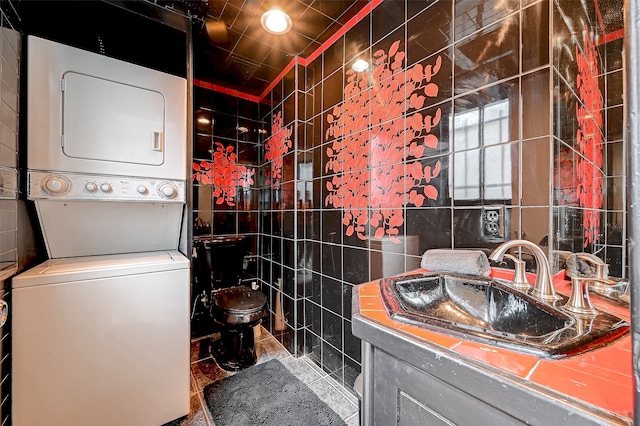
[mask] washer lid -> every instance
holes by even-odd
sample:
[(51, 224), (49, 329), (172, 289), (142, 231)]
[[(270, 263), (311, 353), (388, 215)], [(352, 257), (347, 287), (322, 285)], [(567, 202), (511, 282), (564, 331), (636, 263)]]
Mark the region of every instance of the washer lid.
[(178, 269), (184, 269), (189, 267), (189, 260), (178, 251), (163, 251), (79, 257), (54, 259), (48, 260), (39, 265), (24, 272), (13, 278), (12, 283), (14, 289), (24, 287), (104, 278), (120, 276), (160, 272)]
[(215, 304), (220, 308), (231, 313), (251, 313), (259, 311), (264, 308), (267, 302), (265, 294), (258, 290), (252, 290), (251, 288), (244, 286), (239, 286), (220, 290), (214, 293), (212, 297)]

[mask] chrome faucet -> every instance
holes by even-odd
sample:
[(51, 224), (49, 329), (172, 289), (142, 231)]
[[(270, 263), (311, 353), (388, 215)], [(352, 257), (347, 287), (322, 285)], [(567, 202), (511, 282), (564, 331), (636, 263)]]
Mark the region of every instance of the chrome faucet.
[(489, 259), (494, 261), (501, 262), (508, 250), (514, 247), (519, 247), (524, 248), (532, 253), (536, 261), (537, 268), (535, 285), (530, 294), (546, 302), (552, 302), (561, 299), (556, 293), (552, 283), (552, 280), (548, 258), (541, 248), (534, 243), (526, 240), (515, 239), (507, 241), (499, 246), (490, 254)]

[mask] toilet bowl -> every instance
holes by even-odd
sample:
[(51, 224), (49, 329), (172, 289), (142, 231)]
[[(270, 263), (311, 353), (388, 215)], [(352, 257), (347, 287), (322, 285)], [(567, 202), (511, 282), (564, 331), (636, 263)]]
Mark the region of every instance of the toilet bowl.
[(210, 285), (210, 319), (214, 328), (220, 333), (220, 337), (211, 343), (211, 354), (220, 367), (228, 371), (237, 371), (255, 364), (257, 360), (253, 327), (259, 325), (263, 317), (268, 313), (266, 296), (262, 292), (239, 284), (243, 267), (244, 256), (248, 252), (247, 241), (244, 236), (197, 237), (194, 244), (197, 256), (194, 260), (194, 267), (199, 286)]

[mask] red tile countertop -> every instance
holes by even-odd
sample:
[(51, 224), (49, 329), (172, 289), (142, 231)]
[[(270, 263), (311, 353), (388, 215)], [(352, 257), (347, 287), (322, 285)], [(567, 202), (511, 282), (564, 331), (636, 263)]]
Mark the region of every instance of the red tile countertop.
[[(490, 365), (507, 373), (554, 390), (575, 399), (632, 420), (634, 388), (632, 361), (632, 346), (630, 333), (606, 346), (571, 357), (559, 359), (546, 359), (444, 334), (405, 324), (395, 321), (387, 315), (380, 296), (378, 280), (359, 286), (359, 299), (361, 315), (386, 327), (402, 331), (485, 364)], [(629, 321), (630, 317), (629, 309), (610, 303), (592, 293), (591, 300), (595, 307)], [(571, 290), (571, 286), (563, 271), (553, 277), (554, 285), (558, 293), (568, 296)], [(512, 271), (492, 269), (492, 277), (510, 279), (513, 275)], [(527, 274), (530, 282), (535, 282), (535, 274)], [(423, 270), (409, 272), (429, 272)]]

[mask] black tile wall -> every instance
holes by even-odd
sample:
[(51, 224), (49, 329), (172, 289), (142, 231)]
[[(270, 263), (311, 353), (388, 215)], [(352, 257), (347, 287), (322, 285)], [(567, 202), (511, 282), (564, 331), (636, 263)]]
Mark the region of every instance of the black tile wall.
[(522, 76), (521, 83), (522, 109), (522, 138), (527, 139), (540, 137), (549, 134), (549, 122), (551, 114), (550, 107), (549, 84), (550, 73), (548, 68), (546, 68)]
[[(612, 276), (626, 274), (624, 145), (622, 139), (622, 40), (613, 40), (598, 47), (597, 76), (603, 99), (603, 206), (591, 216), (600, 218), (598, 238), (585, 245), (585, 209), (575, 203), (576, 160), (584, 157), (576, 140), (576, 106), (583, 103), (577, 83), (576, 54), (586, 52), (581, 29), (572, 27), (581, 21), (597, 32), (591, 9), (585, 14), (582, 8), (558, 8), (563, 2), (544, 0), (482, 0), (465, 2), (431, 1), (384, 1), (307, 66), (296, 66), (277, 84), (252, 117), (251, 104), (243, 106), (225, 98), (222, 110), (211, 107), (205, 111), (224, 122), (234, 122), (233, 107), (249, 124), (265, 122), (263, 138), (240, 139), (228, 128), (212, 135), (227, 143), (243, 143), (243, 160), (260, 168), (254, 179), (259, 191), (240, 216), (232, 206), (217, 206), (207, 197), (197, 201), (197, 208), (236, 218), (235, 226), (255, 233), (261, 286), (270, 295), (271, 311), (278, 294), (277, 279), (281, 279), (287, 329), (274, 331), (272, 320), (265, 324), (294, 353), (306, 353), (349, 389), (360, 369), (360, 342), (351, 332), (353, 285), (418, 267), (422, 252), (432, 248), (478, 248), (488, 251), (507, 239), (524, 238), (539, 244), (549, 253), (554, 268), (560, 266), (557, 250), (592, 251), (609, 263)], [(276, 115), (283, 114), (284, 127), (291, 130), (291, 148), (282, 153), (282, 182), (267, 186), (264, 172), (279, 160), (265, 161), (265, 150), (279, 130), (271, 126)], [(483, 213), (485, 207), (497, 208), (503, 216), (503, 226), (497, 235), (486, 232)], [(368, 71), (357, 78), (350, 68), (357, 56), (373, 61)], [(329, 165), (339, 152), (359, 152), (341, 169)], [(197, 134), (195, 153), (207, 153), (207, 139)], [(353, 80), (362, 86), (344, 88)], [(261, 218), (246, 218), (246, 212)]]
[[(409, 9), (409, 20), (407, 23), (407, 64), (410, 66), (428, 57), (450, 45), (452, 40), (451, 26), (453, 25), (452, 13), (453, 11), (450, 3), (442, 2), (431, 2), (434, 4), (414, 15)], [(419, 2), (409, 2), (409, 7), (411, 10), (411, 5)]]
[(520, 61), (519, 38), (520, 29), (519, 18), (517, 14), (513, 14), (508, 17), (475, 33), (455, 44), (455, 81), (454, 85), (456, 94), (461, 94), (489, 84), (518, 74)]
[[(467, 2), (454, 5), (455, 27), (454, 32), (455, 40), (459, 40), (476, 32), (476, 31), (491, 25), (495, 22), (518, 10), (519, 4), (519, 0), (479, 0), (471, 2)], [(497, 38), (491, 41), (497, 44), (501, 43), (501, 39)]]
[[(257, 276), (271, 276), (271, 263), (266, 260), (258, 262), (258, 248), (262, 243), (259, 232), (260, 222), (258, 188), (261, 140), (266, 125), (259, 120), (260, 104), (195, 86), (193, 91), (194, 107), (193, 170), (194, 176), (192, 196), (193, 226), (194, 238), (206, 237), (214, 235), (238, 234), (245, 235), (249, 242), (249, 251), (245, 264), (243, 279), (246, 283), (257, 282)], [(199, 173), (195, 167), (205, 164), (215, 164), (215, 154), (219, 147), (223, 149), (228, 160), (251, 174), (247, 175), (248, 181), (243, 186), (238, 179), (224, 179), (220, 182), (221, 175), (217, 174), (217, 166), (213, 167), (210, 177), (213, 181), (203, 181), (194, 177)], [(192, 332), (196, 338), (198, 333), (207, 333), (208, 329), (194, 326)], [(227, 191), (226, 197), (217, 191)]]
[(374, 9), (371, 14), (372, 41), (375, 43), (385, 37), (394, 30), (405, 23), (405, 14), (406, 2), (400, 1), (394, 2), (384, 2)]
[(547, 0), (535, 4), (528, 8), (523, 10), (522, 15), (522, 71), (526, 72), (549, 63), (549, 22), (547, 18), (549, 11), (549, 5)]

